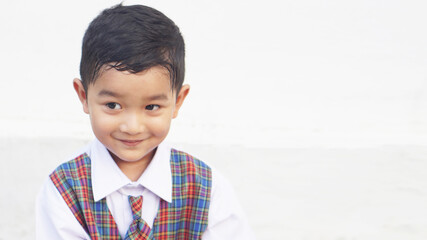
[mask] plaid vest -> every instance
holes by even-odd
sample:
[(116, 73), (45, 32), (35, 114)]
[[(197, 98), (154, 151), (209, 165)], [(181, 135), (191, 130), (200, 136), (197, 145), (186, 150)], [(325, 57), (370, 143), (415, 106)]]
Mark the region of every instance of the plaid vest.
[[(172, 149), (170, 159), (173, 183), (172, 198), (172, 204), (161, 199), (159, 209), (152, 228), (149, 239), (163, 240), (166, 239), (183, 240), (194, 239), (201, 239), (203, 233), (207, 227), (211, 188), (211, 169), (203, 162), (183, 152)], [(91, 178), (91, 161), (88, 155), (85, 153), (76, 158), (59, 166), (50, 176), (52, 181), (77, 220), (92, 239), (106, 239), (117, 240), (121, 239), (117, 226), (108, 208), (105, 198), (95, 202), (93, 196)]]

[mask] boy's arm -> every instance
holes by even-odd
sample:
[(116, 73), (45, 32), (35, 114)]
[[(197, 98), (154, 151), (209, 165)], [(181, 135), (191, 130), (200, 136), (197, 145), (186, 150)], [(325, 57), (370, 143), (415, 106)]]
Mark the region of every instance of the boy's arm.
[(241, 240), (250, 240), (255, 239), (255, 235), (249, 225), (245, 215), (239, 203), (238, 202), (231, 184), (218, 172), (212, 169), (212, 188), (208, 219), (208, 227), (202, 237), (203, 240), (222, 240), (226, 239)]
[(90, 239), (70, 210), (63, 199), (50, 179), (49, 177), (43, 185), (43, 186), (37, 197), (36, 204), (36, 239), (40, 240), (61, 239), (73, 240), (78, 239)]

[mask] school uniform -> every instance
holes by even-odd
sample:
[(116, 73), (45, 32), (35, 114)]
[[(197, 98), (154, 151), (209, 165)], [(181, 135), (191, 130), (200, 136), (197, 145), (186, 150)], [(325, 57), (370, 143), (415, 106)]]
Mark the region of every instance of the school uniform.
[[(201, 239), (205, 240), (226, 239), (254, 239), (254, 235), (249, 226), (231, 187), (224, 177), (201, 161), (183, 152), (173, 149), (163, 142), (159, 145), (153, 158), (147, 168), (138, 180), (134, 182), (130, 181), (120, 170), (103, 144), (95, 140), (71, 160), (61, 165), (51, 174), (44, 184), (37, 198), (36, 215), (36, 239), (188, 239)], [(138, 232), (138, 237), (132, 237), (133, 232)]]

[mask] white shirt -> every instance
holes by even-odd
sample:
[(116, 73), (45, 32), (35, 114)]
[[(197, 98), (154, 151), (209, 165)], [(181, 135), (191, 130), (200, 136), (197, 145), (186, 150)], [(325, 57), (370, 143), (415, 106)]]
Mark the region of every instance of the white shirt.
[[(144, 199), (141, 216), (150, 227), (152, 227), (161, 199), (172, 202), (172, 178), (170, 166), (170, 147), (163, 143), (159, 145), (153, 159), (139, 179), (135, 182), (130, 181), (116, 164), (103, 144), (95, 139), (84, 151), (77, 154), (76, 157), (86, 151), (91, 160), (91, 169), (92, 185), (94, 200), (98, 201), (105, 197), (110, 211), (118, 227), (120, 235), (123, 239), (133, 219), (132, 212), (128, 200), (128, 195), (142, 195)], [(202, 237), (203, 240), (222, 240), (255, 239), (254, 235), (236, 198), (233, 189), (227, 180), (212, 168), (212, 183), (210, 205), (208, 217), (208, 227)], [(75, 217), (50, 179), (48, 178), (43, 185), (36, 202), (36, 239), (44, 240), (55, 239), (64, 239), (68, 240), (77, 239), (90, 239), (90, 238)]]

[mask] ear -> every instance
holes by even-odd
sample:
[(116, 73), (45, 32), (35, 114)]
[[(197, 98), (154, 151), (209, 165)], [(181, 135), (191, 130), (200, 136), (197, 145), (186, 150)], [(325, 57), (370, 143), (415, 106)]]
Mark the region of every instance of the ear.
[(173, 118), (176, 118), (178, 116), (178, 112), (182, 105), (185, 99), (189, 92), (190, 88), (191, 87), (187, 84), (186, 84), (182, 86), (178, 94), (176, 99), (175, 108), (173, 114)]
[(89, 112), (88, 107), (87, 96), (85, 91), (81, 80), (77, 78), (76, 77), (73, 81), (73, 86), (78, 96), (78, 97), (82, 104), (84, 112), (88, 114)]

